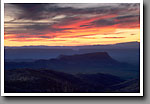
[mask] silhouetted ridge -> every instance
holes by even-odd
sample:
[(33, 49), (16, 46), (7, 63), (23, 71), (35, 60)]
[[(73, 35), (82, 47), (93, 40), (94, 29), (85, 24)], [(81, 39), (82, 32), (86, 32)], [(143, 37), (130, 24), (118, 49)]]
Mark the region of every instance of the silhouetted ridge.
[(107, 52), (96, 52), (94, 53), (90, 53), (82, 54), (68, 55), (61, 55), (60, 54), (59, 59), (65, 59), (69, 58), (70, 59), (74, 59), (87, 58), (87, 59), (91, 58), (94, 59), (92, 58), (96, 59), (94, 58), (98, 59), (96, 58), (103, 59), (107, 59), (111, 58), (108, 54)]
[(96, 62), (101, 63), (99, 62), (103, 63), (106, 62), (104, 63), (109, 62), (117, 62), (117, 61), (111, 58), (107, 52), (97, 52), (93, 53), (89, 53), (83, 54), (67, 55), (60, 55), (58, 58), (58, 60), (67, 61), (76, 61), (77, 63), (81, 62), (79, 63), (83, 62), (81, 63), (88, 62)]
[(127, 76), (122, 72), (124, 71), (132, 69), (132, 71), (134, 67), (132, 65), (124, 63), (119, 62), (112, 58), (111, 57), (107, 52), (96, 52), (92, 53), (81, 54), (69, 55), (61, 55), (60, 57), (52, 59), (47, 60), (43, 60), (43, 59), (32, 62), (22, 62), (18, 63), (14, 62), (5, 62), (5, 69), (12, 69), (25, 68), (29, 68), (36, 69), (45, 68), (52, 69), (65, 72), (68, 73), (90, 73), (101, 72), (114, 74), (116, 75), (116, 72), (120, 74), (117, 74), (117, 75), (121, 75), (121, 74)]

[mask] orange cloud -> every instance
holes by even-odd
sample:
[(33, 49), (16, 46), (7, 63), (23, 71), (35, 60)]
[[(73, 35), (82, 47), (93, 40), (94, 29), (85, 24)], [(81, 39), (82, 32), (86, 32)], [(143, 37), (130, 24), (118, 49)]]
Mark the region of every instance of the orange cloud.
[[(40, 11), (41, 15), (35, 10), (36, 14), (37, 15), (33, 15), (33, 13), (28, 13), (31, 15), (27, 15), (27, 13), (22, 13), (22, 15), (16, 15), (16, 17), (19, 16), (17, 21), (17, 19), (13, 21), (5, 22), (5, 30), (4, 34), (5, 42), (6, 45), (14, 45), (12, 46), (19, 45), (40, 45), (38, 44), (45, 45), (86, 45), (91, 44), (89, 45), (100, 44), (112, 44), (121, 42), (138, 41), (140, 40), (140, 27), (139, 10), (138, 5), (130, 5), (137, 9), (131, 12), (123, 6), (122, 8), (117, 8), (112, 6), (110, 10), (103, 8), (98, 9), (98, 7), (94, 8), (94, 7), (89, 9), (85, 8), (81, 9), (73, 8), (68, 9), (68, 8), (55, 7), (47, 12)], [(29, 8), (27, 4), (23, 4), (18, 6), (22, 7), (28, 11)], [(61, 14), (62, 18), (53, 18), (56, 17), (60, 17)], [(31, 6), (38, 6), (35, 4)], [(129, 7), (126, 4), (125, 7)], [(137, 34), (135, 35), (130, 36), (132, 35), (131, 34)]]
[[(75, 20), (75, 22), (71, 23), (73, 22), (69, 23), (65, 23), (67, 24), (66, 26), (64, 22), (63, 24), (62, 22), (62, 26), (61, 24), (56, 24), (52, 26), (55, 28), (80, 28), (78, 27), (83, 28), (79, 26), (84, 25), (89, 24), (89, 23), (99, 19), (105, 19), (114, 17), (117, 15), (106, 15), (104, 16), (99, 16), (88, 19), (83, 20), (85, 19), (82, 20), (78, 19), (80, 20)], [(65, 22), (67, 22), (66, 20)], [(70, 22), (69, 20), (68, 22)]]

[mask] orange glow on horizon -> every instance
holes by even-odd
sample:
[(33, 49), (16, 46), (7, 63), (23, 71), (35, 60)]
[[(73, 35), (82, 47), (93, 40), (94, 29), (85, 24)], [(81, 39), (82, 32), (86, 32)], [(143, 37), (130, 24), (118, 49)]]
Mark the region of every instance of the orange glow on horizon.
[[(6, 35), (7, 39), (4, 40), (5, 46), (28, 46), (32, 45), (34, 46), (39, 45), (56, 46), (72, 46), (89, 45), (96, 45), (101, 44), (99, 45), (113, 44), (127, 42), (137, 41), (140, 42), (140, 30), (138, 29), (115, 29), (117, 30), (113, 32), (116, 32), (117, 36), (114, 34), (116, 33), (109, 33), (109, 35), (99, 34), (96, 31), (96, 34), (90, 35), (89, 35), (86, 33), (84, 33), (88, 35), (78, 36), (79, 35), (75, 36), (70, 34), (69, 35), (68, 37), (63, 37), (63, 35), (59, 37), (59, 36), (55, 38), (46, 39), (40, 38), (21, 38), (18, 40), (12, 40), (13, 35), (9, 39)], [(123, 37), (125, 38), (109, 38), (110, 37)], [(118, 35), (118, 32), (120, 32), (122, 33)], [(135, 35), (131, 35), (131, 33), (133, 34)], [(108, 38), (106, 38), (107, 36)]]
[[(135, 41), (140, 42), (140, 24), (139, 5), (133, 5), (127, 6), (131, 3), (123, 6), (118, 4), (117, 5), (123, 8), (115, 7), (111, 4), (108, 5), (113, 9), (107, 9), (104, 4), (102, 4), (100, 9), (97, 7), (88, 8), (87, 6), (91, 4), (86, 4), (87, 8), (81, 8), (80, 9), (76, 8), (69, 9), (58, 5), (51, 8), (56, 8), (49, 11), (43, 7), (43, 15), (38, 16), (40, 15), (27, 14), (32, 10), (38, 14), (36, 6), (33, 8), (29, 6), (29, 10), (25, 7), (29, 4), (22, 4), (19, 8), (19, 4), (14, 5), (12, 4), (6, 4), (6, 8), (4, 26), (4, 46), (36, 46), (40, 45), (53, 46), (69, 46), (92, 45), (103, 45), (120, 43), (127, 42), (131, 42)], [(12, 10), (16, 12), (13, 15)], [(51, 5), (46, 4), (49, 6)], [(12, 14), (11, 16), (10, 11)]]

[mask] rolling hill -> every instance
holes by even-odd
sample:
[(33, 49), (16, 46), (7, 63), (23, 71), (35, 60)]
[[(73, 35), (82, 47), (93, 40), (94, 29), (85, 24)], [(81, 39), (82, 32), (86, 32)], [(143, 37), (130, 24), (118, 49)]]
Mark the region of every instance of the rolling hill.
[(53, 92), (57, 93), (58, 92), (104, 92), (106, 88), (110, 87), (110, 86), (118, 84), (123, 82), (124, 80), (118, 77), (112, 75), (106, 74), (100, 74), (102, 73), (94, 74), (83, 74), (73, 75), (65, 73), (52, 70), (48, 69), (16, 69), (12, 70), (5, 70), (5, 92), (8, 93), (25, 93), (30, 92), (35, 93), (40, 92), (44, 93)]

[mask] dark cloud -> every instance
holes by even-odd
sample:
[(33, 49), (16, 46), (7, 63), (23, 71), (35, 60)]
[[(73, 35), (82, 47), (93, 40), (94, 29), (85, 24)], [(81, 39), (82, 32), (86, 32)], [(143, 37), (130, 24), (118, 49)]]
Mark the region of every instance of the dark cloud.
[(46, 24), (41, 24), (43, 25), (39, 24), (38, 25), (36, 24), (31, 24), (33, 25), (28, 25), (22, 26), (22, 28), (26, 28), (25, 29), (38, 31), (45, 30), (49, 29), (50, 25)]
[[(82, 4), (72, 4), (73, 7), (69, 6), (71, 7), (64, 6), (62, 6), (67, 4), (55, 4), (51, 3), (47, 4), (43, 3), (26, 3), (28, 4), (22, 3), (14, 3), (11, 5), (14, 5), (18, 7), (23, 10), (22, 13), (17, 15), (17, 19), (27, 19), (36, 20), (45, 19), (53, 17), (57, 15), (64, 14), (68, 15), (72, 16), (70, 15), (87, 14), (118, 14), (124, 12), (126, 12), (130, 10), (130, 11), (134, 11), (131, 9), (137, 9), (138, 5), (139, 6), (138, 4), (134, 4), (134, 5), (130, 3), (131, 4), (117, 4), (117, 6), (113, 6), (112, 4), (104, 6), (99, 6), (88, 8), (89, 7), (84, 8), (74, 8), (74, 5), (76, 5), (78, 7), (78, 5), (80, 5)], [(88, 6), (89, 5), (90, 7), (90, 4), (84, 4)]]
[[(119, 16), (114, 18), (102, 19), (96, 20), (87, 25), (82, 25), (79, 27), (90, 27), (94, 26), (99, 27), (107, 26), (118, 25), (116, 24), (121, 25), (128, 25), (129, 28), (131, 23), (136, 25), (139, 24), (140, 19), (138, 18), (141, 16), (137, 15), (127, 15), (125, 16)], [(134, 23), (137, 22), (137, 24)]]
[(114, 19), (122, 20), (120, 19), (126, 19), (135, 18), (139, 18), (141, 16), (139, 15), (126, 15), (124, 16), (119, 16)]
[(51, 33), (52, 31), (52, 33), (55, 32), (55, 33), (60, 32), (64, 32), (64, 30), (74, 29), (72, 28), (55, 28), (50, 25), (39, 25), (36, 24), (32, 25), (28, 25), (21, 27), (26, 29), (29, 30), (36, 31), (40, 31), (45, 32), (43, 31)]
[[(129, 3), (121, 4), (104, 4), (98, 3), (91, 6), (91, 4), (84, 4), (84, 5), (79, 3), (77, 4), (68, 4), (70, 5), (64, 4), (57, 4), (53, 3), (49, 4), (41, 3), (12, 3), (13, 7), (17, 7), (17, 9), (22, 10), (15, 13), (15, 15), (14, 20), (9, 21), (5, 22), (5, 33), (8, 34), (17, 34), (16, 38), (24, 38), (24, 37), (28, 38), (32, 37), (30, 35), (36, 36), (42, 38), (52, 38), (57, 37), (52, 33), (67, 33), (71, 32), (69, 30), (73, 30), (80, 28), (84, 29), (97, 27), (101, 27), (117, 25), (120, 27), (134, 27), (138, 26), (139, 22), (139, 4), (131, 4), (133, 3), (127, 4)], [(98, 17), (107, 16), (110, 15), (115, 15), (115, 17), (110, 17), (104, 18), (94, 19), (92, 18)], [(103, 37), (106, 38), (124, 38), (122, 37)], [(75, 24), (77, 24), (77, 27), (70, 27)], [(48, 22), (42, 22), (42, 20), (46, 20)], [(49, 34), (49, 36), (45, 36), (44, 34)], [(88, 20), (93, 19), (92, 22)], [(131, 25), (130, 24), (136, 24), (134, 25), (129, 26)], [(86, 22), (81, 22), (83, 21), (88, 21)], [(77, 23), (82, 23), (78, 25)], [(74, 37), (78, 37), (76, 36), (71, 36)], [(7, 9), (6, 6), (5, 9)]]
[[(52, 38), (56, 37), (51, 33), (61, 33), (59, 32), (63, 33), (67, 32), (64, 30), (69, 30), (74, 28), (59, 28), (51, 27), (53, 26), (48, 23), (30, 23), (30, 21), (28, 25), (28, 23), (24, 24), (23, 22), (23, 25), (19, 25), (18, 27), (5, 27), (5, 33), (8, 34), (13, 34), (11, 35), (15, 34), (19, 34), (15, 37), (18, 38), (24, 37), (28, 38), (32, 36), (29, 35), (37, 35), (37, 37), (43, 38)], [(40, 36), (45, 34), (49, 34), (49, 35), (48, 37), (46, 36)], [(21, 22), (18, 23), (17, 21), (15, 24), (21, 24)]]
[(65, 14), (70, 15), (68, 14), (72, 15), (73, 14), (84, 13), (84, 10), (80, 9), (74, 9), (70, 7), (57, 7), (55, 4), (51, 3), (53, 4), (37, 3), (26, 3), (28, 4), (22, 3), (15, 3), (11, 4), (14, 5), (22, 10), (22, 13), (19, 13), (16, 17), (17, 20), (20, 19), (38, 20), (51, 18), (57, 16), (55, 15)]
[(117, 24), (114, 20), (108, 19), (99, 19), (101, 20), (97, 20), (91, 23), (91, 24), (95, 25), (99, 27), (100, 26), (109, 26)]
[(44, 8), (44, 4), (38, 3), (26, 3), (28, 4), (24, 3), (15, 3), (11, 4), (14, 5), (22, 10), (22, 13), (18, 14), (16, 18), (17, 19), (24, 19), (39, 20), (45, 18), (45, 15), (43, 18), (43, 13), (45, 9)]
[(38, 36), (41, 38), (52, 38), (49, 36)]
[(91, 25), (80, 25), (80, 27), (89, 27)]
[(135, 34), (129, 34), (132, 35), (137, 35)]
[(126, 38), (124, 37), (102, 37), (105, 38), (115, 39), (118, 38)]

